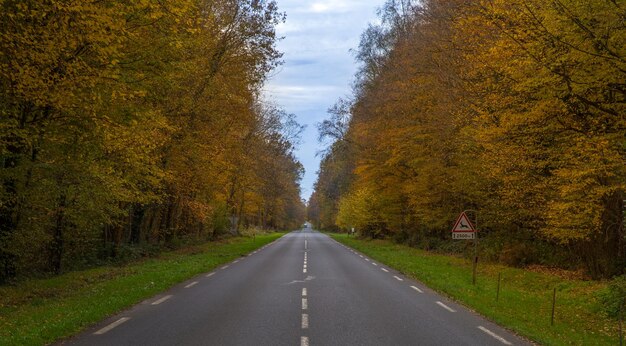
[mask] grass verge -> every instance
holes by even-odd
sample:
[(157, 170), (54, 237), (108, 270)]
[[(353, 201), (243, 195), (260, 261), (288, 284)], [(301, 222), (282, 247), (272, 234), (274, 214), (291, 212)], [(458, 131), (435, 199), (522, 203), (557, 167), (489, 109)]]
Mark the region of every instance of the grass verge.
[[(431, 253), (384, 240), (368, 240), (356, 239), (343, 234), (329, 234), (332, 238), (365, 254), (415, 279), (474, 310), (493, 321), (514, 331), (538, 343), (548, 345), (618, 345), (618, 324), (599, 311), (597, 300), (597, 292), (605, 288), (607, 284), (602, 282), (564, 279), (552, 275), (494, 264), (479, 263), (477, 274), (477, 284), (472, 286), (472, 276), (471, 263), (466, 259)], [(551, 326), (552, 296), (556, 287), (555, 325)], [(501, 275), (499, 299), (496, 301), (498, 274)]]
[(35, 345), (48, 344), (57, 340), (68, 337), (101, 320), (171, 287), (176, 284), (201, 273), (206, 272), (246, 254), (282, 236), (284, 232), (265, 235), (257, 235), (255, 241), (251, 238), (236, 238), (182, 249), (162, 254), (161, 256), (120, 267), (101, 267), (89, 270), (72, 272), (50, 279), (25, 281), (17, 285), (0, 287), (0, 345)]

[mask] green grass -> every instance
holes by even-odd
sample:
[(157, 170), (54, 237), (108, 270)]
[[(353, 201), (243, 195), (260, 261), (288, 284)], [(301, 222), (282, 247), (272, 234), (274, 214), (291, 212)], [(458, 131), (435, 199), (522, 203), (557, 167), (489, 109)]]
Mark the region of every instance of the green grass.
[[(618, 324), (600, 312), (596, 296), (597, 292), (607, 287), (605, 282), (563, 279), (548, 273), (540, 273), (494, 264), (479, 263), (477, 275), (477, 286), (472, 285), (471, 261), (461, 258), (431, 253), (384, 240), (367, 240), (357, 239), (341, 234), (329, 234), (335, 239), (389, 266), (474, 310), (493, 321), (514, 331), (538, 343), (548, 345), (619, 345)], [(554, 326), (550, 325), (553, 288), (556, 288), (556, 309)], [(498, 273), (502, 276), (499, 300), (496, 300)]]
[(254, 241), (250, 238), (235, 238), (219, 242), (214, 242), (162, 254), (161, 257), (149, 259), (121, 267), (101, 267), (84, 271), (71, 272), (51, 279), (25, 281), (14, 286), (0, 286), (0, 345), (36, 345), (47, 344), (75, 334), (87, 327), (109, 316), (171, 287), (176, 284), (201, 273), (206, 272), (246, 254), (280, 237), (284, 233), (274, 233), (266, 235), (258, 235)]

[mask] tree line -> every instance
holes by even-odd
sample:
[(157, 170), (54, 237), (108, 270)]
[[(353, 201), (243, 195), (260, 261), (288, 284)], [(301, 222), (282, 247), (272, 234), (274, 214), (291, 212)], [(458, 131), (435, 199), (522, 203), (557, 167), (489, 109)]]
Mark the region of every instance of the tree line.
[(298, 185), (304, 170), (293, 154), (301, 129), (292, 115), (261, 98), (261, 89), (269, 73), (280, 63), (281, 54), (276, 48), (276, 26), (285, 20), (274, 1), (256, 0), (190, 0), (174, 1), (0, 0), (0, 283), (19, 276), (53, 273), (109, 261), (131, 254), (141, 256), (184, 241), (208, 240), (245, 227), (286, 230), (301, 224), (306, 216)]
[(514, 265), (538, 264), (585, 269), (593, 278), (608, 277), (626, 272), (626, 234), (624, 224), (626, 189), (626, 6), (619, 0), (488, 0), (474, 1), (452, 0), (389, 0), (380, 10), (380, 24), (368, 26), (354, 55), (360, 64), (351, 96), (338, 101), (329, 111), (331, 117), (319, 125), (320, 140), (333, 140), (323, 156), (315, 189), (309, 201), (308, 217), (323, 229), (355, 229), (364, 237), (388, 237), (427, 249), (457, 252), (468, 251), (469, 241), (451, 241), (450, 229), (457, 215), (464, 210), (477, 210), (481, 257)]

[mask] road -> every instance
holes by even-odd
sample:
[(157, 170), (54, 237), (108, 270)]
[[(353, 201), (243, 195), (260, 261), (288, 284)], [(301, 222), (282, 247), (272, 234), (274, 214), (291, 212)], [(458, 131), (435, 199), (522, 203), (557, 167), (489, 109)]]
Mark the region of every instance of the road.
[(106, 320), (62, 344), (77, 345), (342, 345), (520, 345), (529, 343), (461, 306), (435, 293), (423, 285), (342, 245), (325, 235), (308, 229), (290, 233), (263, 248), (213, 271), (194, 278)]

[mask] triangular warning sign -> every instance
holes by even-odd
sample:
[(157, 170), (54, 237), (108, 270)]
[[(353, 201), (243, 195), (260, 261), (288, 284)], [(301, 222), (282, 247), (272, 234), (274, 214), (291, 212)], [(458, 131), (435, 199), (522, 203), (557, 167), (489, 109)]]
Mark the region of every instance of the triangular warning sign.
[(458, 218), (452, 230), (452, 232), (475, 232), (475, 228), (474, 227), (465, 213), (466, 212), (462, 212)]

